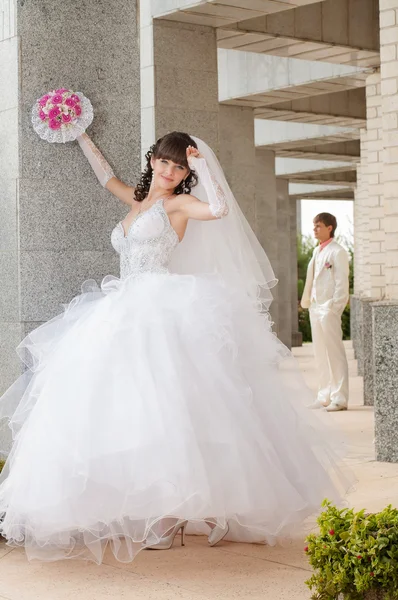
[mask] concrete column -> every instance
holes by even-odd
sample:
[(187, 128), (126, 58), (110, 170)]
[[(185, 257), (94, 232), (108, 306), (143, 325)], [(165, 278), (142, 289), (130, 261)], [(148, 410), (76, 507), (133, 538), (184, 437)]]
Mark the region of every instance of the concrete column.
[[(20, 289), (18, 270), (19, 259), (18, 220), (18, 186), (20, 170), (19, 157), (18, 125), (19, 113), (19, 66), (20, 39), (17, 35), (14, 0), (4, 0), (0, 7), (0, 393), (4, 391), (20, 373), (20, 362), (15, 352), (15, 348), (21, 339), (22, 328), (19, 303)], [(0, 439), (0, 448), (5, 447), (4, 441)]]
[(278, 336), (284, 344), (290, 348), (292, 341), (292, 326), (291, 261), (291, 216), (290, 211), (289, 188), (288, 180), (282, 179), (277, 179), (277, 210), (278, 240), (278, 269), (276, 275), (279, 280), (278, 289), (278, 325), (277, 330)]
[(76, 143), (50, 144), (39, 139), (30, 123), (31, 108), (36, 98), (53, 87), (65, 86), (84, 93), (92, 100), (95, 111), (95, 120), (89, 132), (120, 177), (127, 182), (135, 181), (139, 171), (140, 138), (139, 127), (139, 62), (135, 1), (117, 0), (111, 4), (104, 0), (90, 0), (79, 5), (79, 16), (70, 27), (70, 9), (60, 0), (43, 0), (39, 3), (19, 2), (17, 13), (13, 2), (7, 0), (0, 5), (7, 8), (8, 24), (0, 33), (4, 39), (0, 43), (0, 173), (6, 174), (6, 182), (1, 184), (1, 247), (0, 276), (2, 293), (1, 306), (1, 388), (5, 388), (16, 375), (15, 348), (20, 336), (62, 311), (60, 303), (66, 303), (79, 292), (81, 283), (88, 278), (100, 279), (108, 273), (118, 274), (118, 257), (111, 247), (109, 237), (114, 224), (126, 213), (125, 208), (101, 188)]
[[(255, 232), (259, 240), (266, 252), (273, 268), (276, 274), (278, 270), (277, 203), (277, 186), (275, 174), (275, 154), (268, 150), (256, 149), (256, 179), (255, 202), (256, 211), (255, 228)], [(274, 299), (270, 309), (271, 317), (274, 322), (274, 327), (277, 331), (279, 319), (278, 303), (279, 293), (279, 284), (271, 290)]]
[(254, 116), (253, 109), (236, 106), (219, 105), (219, 124), (220, 146), (219, 158), (230, 186), (242, 210), (254, 231), (256, 231), (256, 193), (257, 183), (256, 152), (254, 142)]
[(397, 343), (398, 325), (398, 0), (379, 0), (380, 14), (381, 81), (382, 113), (383, 167), (382, 177), (384, 200), (385, 260), (385, 294), (387, 301), (372, 303), (374, 375), (373, 381), (374, 393), (376, 438), (376, 455), (378, 460), (398, 462), (398, 347)]
[(298, 224), (301, 220), (301, 201), (293, 200), (290, 203), (290, 260), (291, 306), (292, 346), (295, 347), (302, 346), (302, 334), (299, 330), (298, 311), (298, 268), (297, 245), (298, 230)]
[[(220, 105), (219, 109), (220, 139), (220, 160), (232, 190), (250, 224), (267, 254), (278, 278), (278, 274), (277, 201), (277, 194), (275, 170), (275, 156), (272, 151), (262, 150), (256, 150), (254, 143), (254, 118), (253, 109), (226, 105)], [(275, 331), (279, 332), (280, 321), (279, 314), (279, 303), (282, 298), (280, 284), (271, 290), (274, 298), (270, 311)]]
[(217, 49), (215, 28), (162, 20), (152, 20), (151, 3), (146, 0), (141, 0), (140, 10), (141, 38), (141, 114), (142, 154), (160, 137), (174, 130), (184, 131), (199, 137), (208, 143), (217, 154), (219, 146), (219, 122)]

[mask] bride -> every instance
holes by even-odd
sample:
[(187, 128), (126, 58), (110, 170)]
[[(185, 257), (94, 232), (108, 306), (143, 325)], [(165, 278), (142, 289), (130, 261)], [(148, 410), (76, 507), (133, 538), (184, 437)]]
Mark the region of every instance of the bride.
[(273, 543), (318, 509), (325, 496), (337, 503), (347, 484), (321, 426), (303, 407), (311, 399), (290, 353), (273, 334), (267, 309), (272, 299), (269, 289), (276, 283), (270, 264), (239, 208), (215, 156), (203, 141), (175, 131), (158, 140), (148, 153), (146, 167), (135, 189), (121, 182), (86, 134), (77, 139), (101, 184), (131, 208), (129, 214), (114, 228), (110, 241), (120, 256), (120, 279), (107, 276), (99, 289), (93, 281), (85, 282), (81, 293), (66, 306), (64, 313), (30, 333), (17, 348), (28, 368), (0, 400), (0, 417), (6, 417), (14, 440), (0, 482), (0, 532), (11, 544), (24, 546), (29, 559), (54, 560), (79, 557), (100, 563), (108, 544), (119, 561), (130, 561), (143, 548), (169, 549), (178, 534), (203, 532), (207, 530), (211, 547), (223, 540)]

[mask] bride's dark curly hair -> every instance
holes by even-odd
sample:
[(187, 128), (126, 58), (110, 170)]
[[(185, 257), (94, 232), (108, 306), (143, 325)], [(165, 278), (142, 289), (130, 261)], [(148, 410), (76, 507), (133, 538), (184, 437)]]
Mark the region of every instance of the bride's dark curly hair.
[[(169, 160), (186, 168), (189, 169), (186, 153), (187, 147), (190, 146), (197, 148), (195, 141), (186, 133), (176, 131), (166, 135), (158, 140), (149, 150), (145, 156), (147, 162), (146, 167), (142, 173), (139, 182), (136, 186), (134, 196), (136, 201), (141, 202), (146, 198), (149, 192), (153, 174), (151, 162), (151, 158)], [(175, 194), (189, 194), (191, 190), (198, 182), (198, 176), (194, 171), (190, 171), (185, 180), (184, 179), (174, 191)]]

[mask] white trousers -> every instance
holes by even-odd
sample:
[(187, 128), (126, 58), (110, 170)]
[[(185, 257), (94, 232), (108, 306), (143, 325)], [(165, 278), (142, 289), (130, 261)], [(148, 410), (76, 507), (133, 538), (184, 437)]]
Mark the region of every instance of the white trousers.
[(310, 318), (314, 351), (318, 374), (319, 387), (318, 388), (318, 400), (325, 404), (329, 404), (329, 402), (347, 405), (349, 397), (349, 388), (348, 365), (346, 354), (342, 339), (341, 316), (328, 309), (319, 307), (313, 303), (310, 308)]

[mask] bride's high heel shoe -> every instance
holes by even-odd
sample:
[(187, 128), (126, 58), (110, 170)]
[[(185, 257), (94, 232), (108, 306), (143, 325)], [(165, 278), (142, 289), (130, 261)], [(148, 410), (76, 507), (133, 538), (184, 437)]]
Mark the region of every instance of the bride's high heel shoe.
[(227, 522), (224, 527), (217, 525), (213, 528), (209, 536), (208, 537), (208, 542), (211, 547), (215, 546), (218, 543), (223, 539), (225, 538), (229, 531), (229, 526)]
[(181, 530), (181, 546), (185, 546), (185, 531), (188, 521), (179, 521), (175, 526), (169, 529), (170, 533), (165, 536), (161, 536), (159, 541), (151, 545), (146, 546), (147, 549), (154, 550), (168, 550), (173, 546), (174, 540), (179, 531)]

